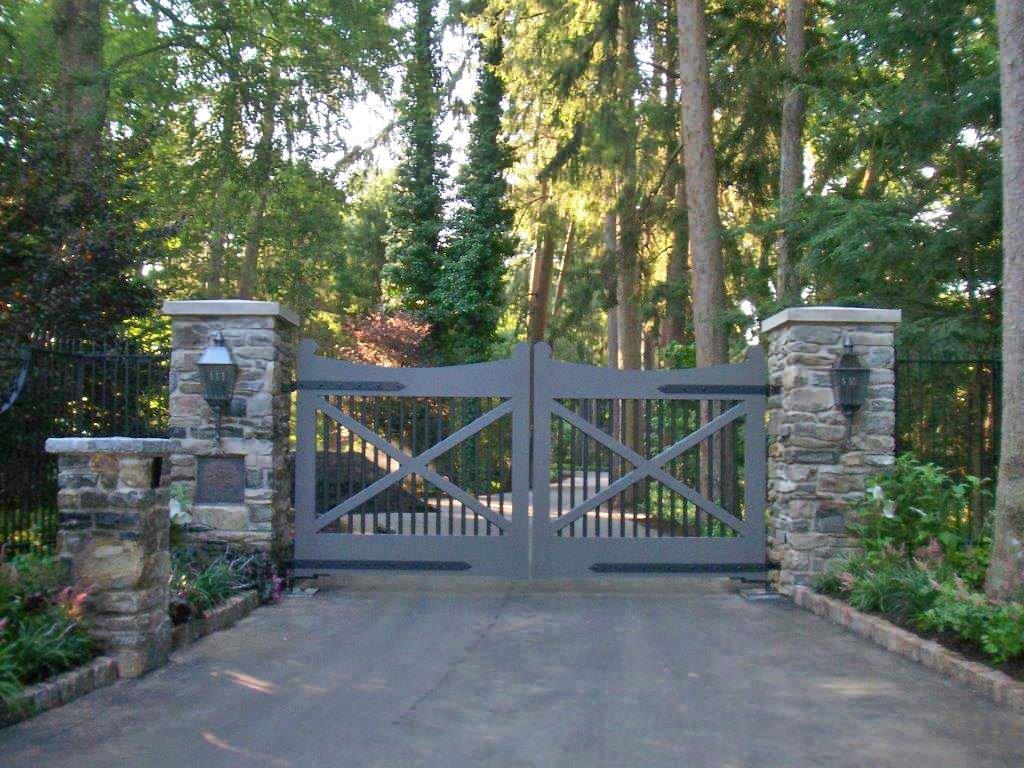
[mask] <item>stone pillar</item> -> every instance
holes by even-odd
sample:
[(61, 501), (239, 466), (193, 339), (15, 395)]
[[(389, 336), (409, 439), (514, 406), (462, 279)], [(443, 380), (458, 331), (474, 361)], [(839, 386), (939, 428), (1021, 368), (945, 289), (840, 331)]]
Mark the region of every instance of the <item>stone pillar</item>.
[(120, 677), (135, 677), (164, 663), (170, 651), (171, 623), (168, 613), (168, 582), (170, 570), (168, 500), (168, 487), (161, 487), (162, 459), (178, 448), (174, 440), (131, 438), (52, 438), (46, 441), (46, 451), (58, 454), (59, 555), (74, 583), (92, 589), (86, 604), (86, 622), (92, 634), (99, 639), (105, 652), (116, 658)]
[[(830, 558), (854, 551), (857, 545), (847, 530), (849, 502), (863, 493), (866, 479), (893, 464), (895, 448), (894, 330), (902, 315), (899, 310), (829, 307), (805, 307), (783, 310), (762, 322), (762, 334), (767, 340), (769, 356), (769, 383), (778, 389), (768, 402), (768, 533), (769, 561), (778, 564), (776, 587), (788, 595), (794, 585), (808, 584), (825, 568)], [(848, 338), (854, 351), (871, 371), (867, 401), (853, 417), (848, 429), (847, 418), (836, 404), (830, 376)]]
[[(207, 301), (166, 301), (162, 310), (173, 319), (170, 383), (170, 437), (181, 440), (182, 451), (171, 458), (172, 496), (182, 501), (191, 515), (190, 539), (214, 547), (230, 544), (248, 549), (272, 549), (282, 558), (287, 558), (286, 550), (291, 541), (291, 482), (288, 462), (291, 404), (290, 384), (294, 377), (298, 315), (274, 301), (211, 300)], [(222, 416), (221, 441), (215, 440), (215, 416), (205, 400), (196, 364), (215, 332), (220, 330), (239, 367), (233, 406)], [(196, 497), (198, 470), (211, 471), (210, 457), (230, 458), (218, 471), (230, 470), (232, 456), (244, 466), (244, 490), (225, 494), (222, 498)]]

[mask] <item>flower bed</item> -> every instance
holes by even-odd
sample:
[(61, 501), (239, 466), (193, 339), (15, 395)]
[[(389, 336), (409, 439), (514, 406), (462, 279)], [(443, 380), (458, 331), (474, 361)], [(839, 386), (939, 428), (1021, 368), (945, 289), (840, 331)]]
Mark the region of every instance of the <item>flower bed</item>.
[(25, 695), (25, 686), (49, 680), (62, 672), (86, 664), (96, 656), (97, 646), (80, 622), (83, 604), (88, 592), (63, 583), (60, 566), (55, 557), (36, 554), (21, 554), (8, 559), (0, 555), (0, 711), (0, 718), (7, 720), (13, 719), (32, 706), (32, 698)]
[(857, 510), (857, 524), (850, 527), (859, 537), (863, 553), (834, 562), (813, 586), (819, 592), (842, 600), (858, 611), (881, 616), (899, 626), (1018, 679), (1024, 681), (1024, 603), (1017, 601), (996, 603), (982, 593), (991, 539), (985, 534), (972, 537), (964, 524), (968, 499), (980, 489), (980, 481), (970, 477), (958, 483), (932, 465), (901, 456), (893, 472), (874, 481)]
[[(209, 623), (214, 610), (230, 601), (239, 605), (239, 595), (252, 595), (241, 602), (253, 601), (255, 606), (261, 603), (276, 602), (280, 599), (282, 582), (270, 558), (264, 552), (236, 553), (229, 549), (222, 554), (214, 556), (200, 548), (179, 546), (172, 551), (172, 571), (170, 585), (169, 612), (178, 635), (185, 635), (176, 628), (190, 623), (202, 628), (204, 622)], [(200, 636), (207, 633), (195, 628), (188, 636)]]

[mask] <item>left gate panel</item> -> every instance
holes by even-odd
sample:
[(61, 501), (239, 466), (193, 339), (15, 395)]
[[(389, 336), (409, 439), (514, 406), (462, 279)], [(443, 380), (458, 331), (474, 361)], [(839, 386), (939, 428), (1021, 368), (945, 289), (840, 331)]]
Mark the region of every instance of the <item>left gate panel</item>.
[(343, 570), (444, 570), (519, 577), (528, 576), (528, 538), (527, 531), (530, 358), (526, 344), (518, 347), (510, 360), (439, 368), (389, 368), (351, 363), (316, 356), (314, 343), (305, 340), (300, 347), (297, 382), (295, 575), (304, 576)]

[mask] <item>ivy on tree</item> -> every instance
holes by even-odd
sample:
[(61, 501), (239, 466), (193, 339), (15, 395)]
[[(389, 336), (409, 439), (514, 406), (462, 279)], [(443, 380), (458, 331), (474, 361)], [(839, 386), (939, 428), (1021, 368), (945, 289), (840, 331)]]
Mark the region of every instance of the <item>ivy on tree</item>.
[(434, 17), (434, 0), (415, 0), (415, 20), (413, 25), (412, 48), (407, 63), (399, 112), (399, 126), (404, 139), (404, 148), (396, 175), (395, 193), (390, 215), (390, 237), (384, 274), (388, 293), (393, 302), (431, 324), (431, 340), (436, 344), (438, 335), (437, 308), (433, 299), (438, 286), (444, 253), (441, 237), (443, 227), (442, 160), (448, 152), (438, 136), (438, 118), (440, 109), (439, 80), (437, 65), (438, 32)]
[(503, 47), (500, 35), (496, 34), (490, 39), (480, 41), (481, 63), (474, 103), (474, 121), (471, 128), (466, 160), (457, 179), (460, 207), (454, 218), (452, 241), (436, 298), (442, 347), (448, 360), (463, 362), (484, 360), (488, 358), (503, 307), (506, 263), (515, 255), (515, 241), (512, 235), (513, 214), (508, 202), (508, 184), (506, 174), (512, 163), (512, 153), (501, 137), (502, 102), (505, 96), (504, 86), (497, 70), (502, 61)]

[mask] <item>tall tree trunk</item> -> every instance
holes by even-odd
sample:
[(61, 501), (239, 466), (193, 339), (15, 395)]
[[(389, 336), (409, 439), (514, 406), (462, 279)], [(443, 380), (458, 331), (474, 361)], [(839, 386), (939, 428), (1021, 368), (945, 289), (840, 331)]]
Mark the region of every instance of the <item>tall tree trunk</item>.
[[(639, 311), (639, 292), (640, 288), (639, 257), (640, 225), (637, 207), (637, 136), (634, 97), (637, 79), (637, 64), (635, 50), (637, 30), (636, 5), (634, 0), (621, 0), (620, 8), (618, 72), (620, 101), (622, 106), (621, 145), (621, 185), (618, 203), (619, 233), (617, 275), (617, 293), (619, 312), (619, 362), (622, 369), (640, 369), (642, 362), (642, 342)], [(632, 435), (632, 430), (627, 430), (627, 435)]]
[[(728, 339), (722, 316), (725, 310), (724, 272), (713, 137), (704, 0), (677, 0), (679, 45), (680, 99), (684, 149), (691, 263), (691, 292), (697, 367), (728, 363)], [(734, 441), (731, 430), (726, 428), (700, 444), (701, 492), (731, 510), (734, 467), (731, 454)], [(701, 401), (701, 421), (705, 424), (721, 410), (721, 401)]]
[(564, 245), (556, 290), (551, 313), (554, 318), (562, 304), (564, 296), (568, 271), (570, 269), (575, 248), (575, 243), (576, 223), (574, 218), (570, 218), (568, 229)]
[(548, 209), (549, 187), (548, 181), (544, 179), (541, 183), (541, 198), (537, 237), (531, 274), (529, 315), (527, 337), (531, 343), (544, 340), (547, 329), (549, 299), (552, 276), (555, 245), (553, 227)]
[[(612, 368), (618, 368), (619, 352), (619, 339), (617, 285), (615, 279), (609, 279), (605, 285), (607, 313), (607, 365)], [(605, 270), (606, 274), (611, 271), (608, 267), (614, 267), (617, 263), (617, 215), (613, 210), (605, 213), (603, 230)]]
[(60, 146), (64, 190), (60, 200), (61, 207), (85, 212), (102, 203), (106, 196), (102, 179), (105, 175), (101, 163), (101, 157), (107, 116), (108, 82), (102, 56), (103, 42), (103, 0), (56, 0), (54, 7), (54, 27), (58, 65), (55, 93), (56, 109), (62, 131)]
[[(666, 306), (663, 320), (660, 327), (659, 344), (663, 349), (673, 342), (684, 343), (689, 311), (688, 223), (685, 181), (684, 153), (679, 151), (667, 177), (666, 192), (671, 213), (670, 221), (672, 242), (666, 273)], [(664, 67), (665, 105), (674, 118), (667, 131), (665, 142), (666, 152), (672, 152), (674, 147), (683, 142), (678, 100), (678, 38), (675, 8), (675, 0), (666, 0), (666, 26), (663, 57)]]
[(1002, 422), (993, 547), (986, 582), (986, 590), (990, 597), (1003, 600), (1019, 595), (1024, 583), (1024, 341), (1024, 190), (1024, 5), (1018, 0), (997, 0), (996, 5), (999, 32), (1003, 155), (1003, 213)]
[(273, 167), (273, 141), (277, 100), (277, 71), (275, 66), (271, 71), (261, 119), (261, 133), (254, 160), (255, 166), (254, 183), (258, 186), (256, 203), (252, 211), (246, 239), (243, 266), (239, 279), (238, 288), (239, 299), (252, 299), (255, 280), (258, 270), (258, 259), (261, 243), (263, 226), (269, 195), (269, 184)]
[(681, 119), (683, 130), (691, 264), (691, 287), (697, 366), (708, 366), (727, 362), (727, 335), (721, 316), (725, 309), (724, 270), (717, 190), (704, 10), (703, 0), (677, 0)]
[(805, 110), (805, 97), (801, 82), (806, 44), (806, 18), (807, 0), (786, 0), (786, 74), (787, 86), (784, 100), (780, 140), (781, 149), (779, 193), (779, 215), (784, 224), (777, 237), (777, 297), (784, 306), (791, 306), (800, 302), (800, 281), (785, 225), (793, 215), (803, 184), (803, 129)]

